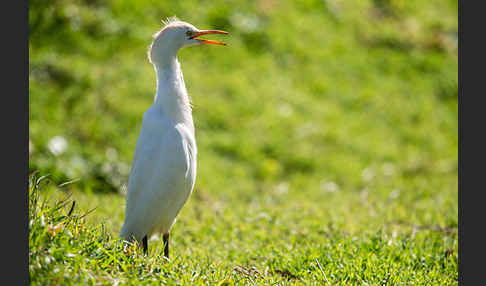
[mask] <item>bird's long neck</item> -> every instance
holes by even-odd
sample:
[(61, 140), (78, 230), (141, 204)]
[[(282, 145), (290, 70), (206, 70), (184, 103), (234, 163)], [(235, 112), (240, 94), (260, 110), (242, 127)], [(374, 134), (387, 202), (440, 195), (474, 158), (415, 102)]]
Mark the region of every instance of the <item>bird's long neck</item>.
[(157, 79), (157, 85), (156, 94), (154, 100), (154, 104), (164, 115), (169, 117), (172, 121), (184, 123), (193, 130), (192, 110), (189, 96), (188, 96), (179, 62), (178, 62), (176, 53), (172, 55), (166, 55), (163, 62), (159, 62), (154, 66), (155, 68)]

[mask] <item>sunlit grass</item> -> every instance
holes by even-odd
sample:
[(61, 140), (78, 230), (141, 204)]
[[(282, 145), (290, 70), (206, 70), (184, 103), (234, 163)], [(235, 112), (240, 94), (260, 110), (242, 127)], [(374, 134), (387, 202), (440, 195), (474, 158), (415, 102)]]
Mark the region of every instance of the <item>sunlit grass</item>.
[[(457, 285), (457, 1), (219, 1), (179, 1), (167, 3), (152, 1), (55, 1), (29, 1), (29, 140), (29, 168), (51, 182), (42, 188), (31, 187), (31, 195), (40, 195), (38, 203), (51, 196), (50, 203), (43, 207), (33, 202), (30, 207), (30, 272), (32, 284), (157, 284), (161, 281), (171, 284), (260, 284), (285, 283), (348, 285), (414, 284)], [(126, 255), (116, 239), (124, 218), (125, 188), (143, 113), (153, 102), (155, 75), (145, 53), (163, 18), (175, 15), (203, 29), (229, 30), (228, 47), (193, 47), (181, 50), (179, 56), (187, 88), (192, 99), (198, 149), (198, 175), (194, 193), (182, 210), (171, 234), (173, 259), (167, 264), (161, 256), (161, 242), (156, 236), (150, 242), (150, 256)], [(69, 192), (72, 197), (59, 209), (54, 211), (55, 201), (62, 201)], [(76, 201), (72, 216), (66, 217), (72, 202)], [(83, 220), (78, 217), (93, 209)]]

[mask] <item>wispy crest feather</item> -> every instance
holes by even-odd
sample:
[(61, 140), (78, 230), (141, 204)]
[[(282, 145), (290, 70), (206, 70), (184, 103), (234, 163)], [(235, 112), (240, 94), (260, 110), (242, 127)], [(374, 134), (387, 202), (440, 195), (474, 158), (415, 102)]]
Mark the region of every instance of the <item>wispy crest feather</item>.
[(174, 22), (181, 22), (175, 15), (174, 16), (166, 18), (166, 20), (162, 20), (163, 25), (165, 26), (169, 25)]

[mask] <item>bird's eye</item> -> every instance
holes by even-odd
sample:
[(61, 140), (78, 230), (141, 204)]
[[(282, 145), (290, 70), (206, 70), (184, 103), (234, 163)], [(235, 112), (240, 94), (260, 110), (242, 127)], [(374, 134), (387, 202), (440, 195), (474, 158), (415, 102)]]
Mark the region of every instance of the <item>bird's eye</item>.
[(193, 32), (189, 31), (187, 31), (186, 34), (189, 38), (190, 37), (193, 35)]

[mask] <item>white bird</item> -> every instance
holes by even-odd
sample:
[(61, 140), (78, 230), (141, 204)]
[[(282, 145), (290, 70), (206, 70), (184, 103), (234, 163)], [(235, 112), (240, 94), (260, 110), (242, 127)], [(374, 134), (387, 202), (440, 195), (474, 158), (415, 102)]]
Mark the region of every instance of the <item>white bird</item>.
[(154, 35), (154, 39), (148, 51), (148, 57), (156, 72), (157, 86), (153, 105), (144, 113), (142, 126), (136, 146), (128, 183), (125, 218), (124, 224), (119, 234), (124, 240), (131, 241), (136, 240), (146, 254), (148, 247), (147, 237), (157, 233), (163, 233), (164, 256), (169, 257), (169, 232), (179, 212), (191, 194), (196, 180), (196, 161), (197, 149), (190, 100), (186, 89), (177, 55), (179, 49), (188, 46), (204, 44), (226, 45), (221, 42), (197, 38), (200, 36), (210, 34), (229, 34), (219, 30), (200, 30), (191, 25), (174, 17), (163, 23), (164, 27)]

